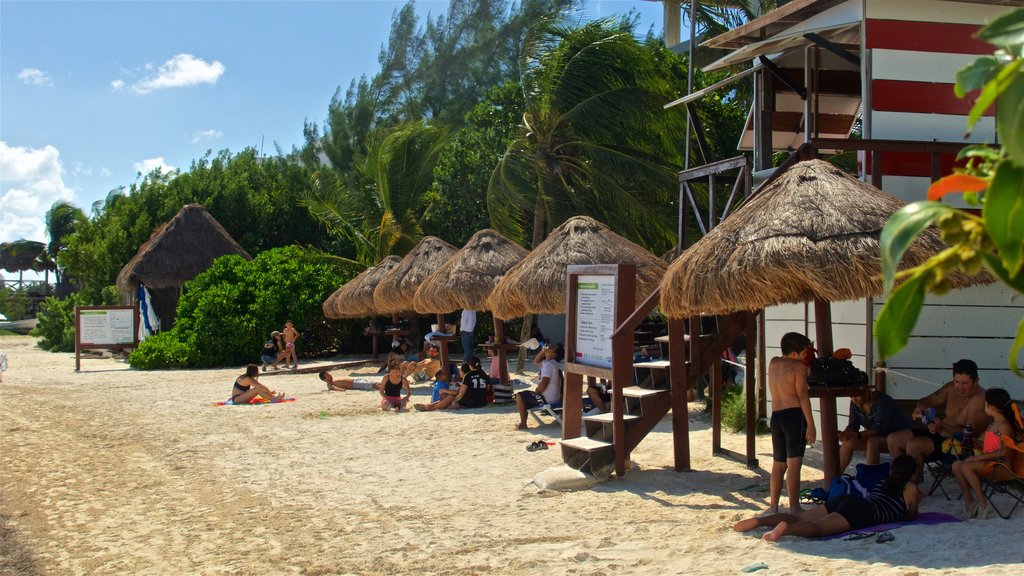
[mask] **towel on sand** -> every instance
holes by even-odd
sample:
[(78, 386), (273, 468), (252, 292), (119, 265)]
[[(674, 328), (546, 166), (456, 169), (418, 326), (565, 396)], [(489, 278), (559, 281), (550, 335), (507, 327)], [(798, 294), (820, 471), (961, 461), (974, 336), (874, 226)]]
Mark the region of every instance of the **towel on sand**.
[[(245, 405), (253, 406), (256, 405), (266, 405), (292, 402), (296, 401), (296, 397), (290, 397), (282, 399), (283, 400), (273, 402), (259, 396), (256, 396)], [(230, 398), (225, 401), (215, 403), (214, 406), (230, 406), (235, 405)]]

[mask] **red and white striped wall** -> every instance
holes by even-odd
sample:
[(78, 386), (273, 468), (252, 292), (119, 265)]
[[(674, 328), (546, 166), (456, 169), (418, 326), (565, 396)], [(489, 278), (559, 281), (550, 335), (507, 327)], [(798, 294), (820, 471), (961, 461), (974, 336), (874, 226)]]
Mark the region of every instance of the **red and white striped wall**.
[[(992, 54), (993, 46), (972, 37), (983, 24), (1008, 10), (1006, 6), (931, 0), (866, 0), (863, 29), (863, 47), (870, 56), (868, 94), (869, 107), (865, 116), (865, 137), (875, 139), (957, 142), (996, 142), (993, 112), (990, 108), (967, 137), (967, 115), (972, 105), (971, 99), (959, 99), (954, 95), (955, 73), (981, 55)], [(923, 200), (929, 183), (930, 157), (924, 154), (886, 154), (882, 189), (907, 201)], [(953, 167), (953, 157), (942, 158), (943, 171)]]

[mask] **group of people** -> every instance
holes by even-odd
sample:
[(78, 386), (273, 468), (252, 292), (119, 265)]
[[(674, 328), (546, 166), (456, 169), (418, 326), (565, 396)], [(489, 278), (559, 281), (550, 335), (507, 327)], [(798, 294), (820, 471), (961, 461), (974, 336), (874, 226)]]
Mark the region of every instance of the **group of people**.
[(260, 349), (261, 370), (265, 373), (269, 365), (274, 370), (279, 370), (278, 363), (283, 361), (286, 368), (291, 367), (292, 370), (296, 370), (298, 366), (295, 344), (296, 340), (300, 337), (300, 333), (295, 329), (291, 320), (287, 320), (282, 331), (272, 331), (269, 338)]
[[(981, 478), (1005, 479), (1009, 472), (994, 463), (1013, 456), (1013, 448), (1024, 441), (1024, 418), (1006, 390), (995, 388), (986, 391), (980, 386), (976, 362), (964, 359), (953, 364), (953, 379), (931, 394), (918, 400), (909, 419), (886, 394), (868, 394), (852, 398), (848, 428), (840, 432), (840, 471), (849, 465), (854, 451), (865, 450), (868, 464), (877, 464), (884, 450), (892, 456), (889, 476), (864, 496), (845, 493), (807, 511), (800, 507), (800, 473), (805, 447), (815, 441), (816, 432), (809, 402), (807, 352), (812, 343), (804, 334), (788, 333), (781, 340), (781, 356), (769, 361), (768, 382), (772, 398), (771, 430), (773, 449), (769, 510), (764, 514), (735, 523), (734, 530), (748, 531), (758, 527), (772, 528), (762, 537), (773, 542), (785, 535), (810, 537), (825, 536), (889, 522), (915, 519), (921, 495), (916, 484), (922, 479), (924, 463), (944, 459), (950, 464), (962, 492), (965, 518), (987, 516), (990, 505), (981, 486)], [(966, 457), (961, 459), (943, 450), (951, 438), (963, 435), (966, 428), (980, 431), (964, 448)], [(783, 479), (786, 483), (789, 500), (789, 511), (779, 511)], [(926, 429), (913, 429), (912, 419), (922, 419)], [(931, 417), (935, 408), (941, 408), (943, 416)]]

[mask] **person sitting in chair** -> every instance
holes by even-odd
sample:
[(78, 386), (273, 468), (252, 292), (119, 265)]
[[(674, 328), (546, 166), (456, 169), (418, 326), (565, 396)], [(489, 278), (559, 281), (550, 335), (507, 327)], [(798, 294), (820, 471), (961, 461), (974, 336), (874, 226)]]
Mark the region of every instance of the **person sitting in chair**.
[(519, 422), (516, 427), (517, 431), (527, 429), (527, 419), (528, 409), (542, 405), (560, 402), (562, 398), (562, 378), (557, 359), (561, 352), (561, 344), (556, 344), (544, 346), (537, 357), (543, 357), (541, 365), (538, 385), (535, 390), (527, 390), (519, 392), (515, 396), (519, 417)]
[(423, 360), (415, 361), (407, 361), (401, 363), (402, 376), (407, 377), (412, 376), (415, 380), (420, 381), (427, 380), (433, 377), (441, 367), (441, 363), (439, 357), (439, 347), (435, 344), (431, 344), (427, 351), (427, 355)]
[(912, 436), (912, 422), (900, 409), (893, 398), (883, 393), (877, 393), (872, 390), (866, 395), (851, 397), (848, 426), (839, 435), (841, 442), (839, 462), (840, 475), (844, 472), (850, 463), (855, 451), (865, 451), (867, 464), (879, 464), (881, 454), (883, 448), (888, 451), (888, 442), (905, 444)]

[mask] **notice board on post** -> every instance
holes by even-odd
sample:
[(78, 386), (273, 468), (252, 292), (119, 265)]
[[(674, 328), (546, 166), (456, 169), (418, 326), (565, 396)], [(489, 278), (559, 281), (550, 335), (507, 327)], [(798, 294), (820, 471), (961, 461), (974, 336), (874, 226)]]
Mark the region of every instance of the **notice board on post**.
[(105, 349), (120, 350), (137, 347), (140, 318), (138, 303), (127, 306), (76, 306), (75, 311), (75, 327), (76, 331), (75, 342), (76, 361), (75, 370), (80, 372), (80, 355), (82, 349)]

